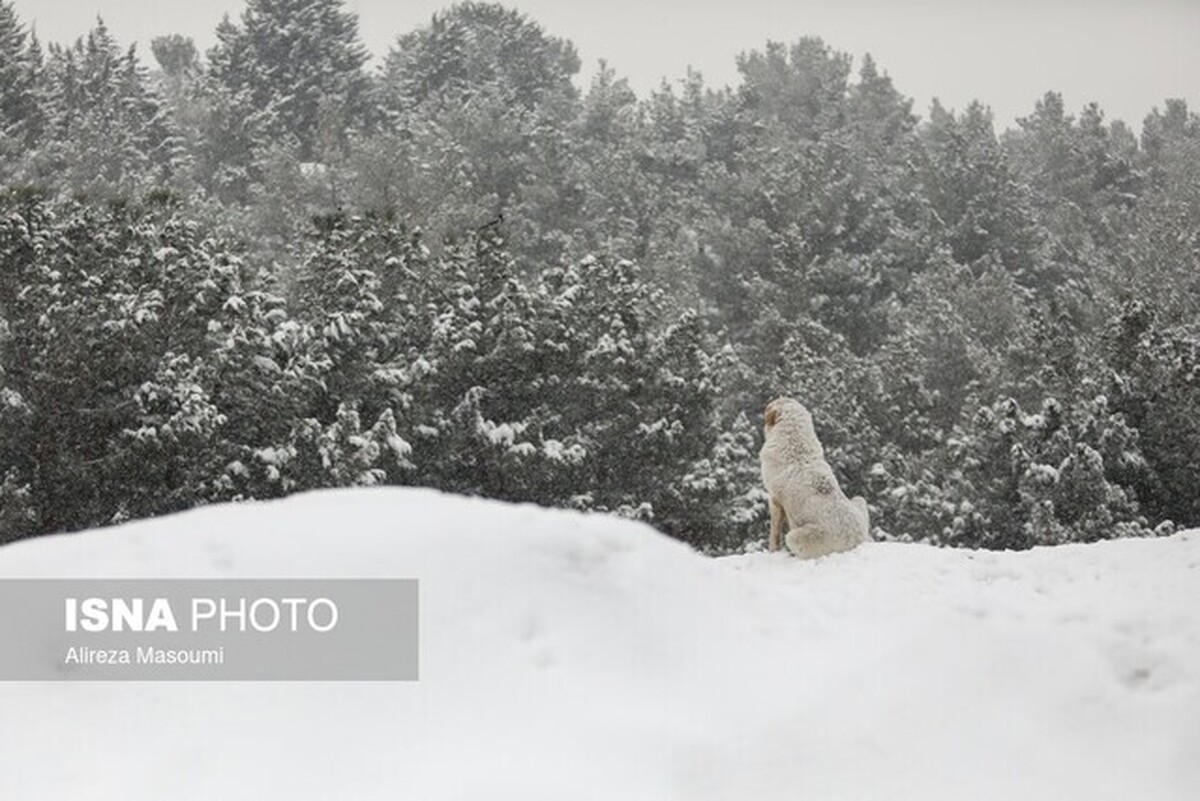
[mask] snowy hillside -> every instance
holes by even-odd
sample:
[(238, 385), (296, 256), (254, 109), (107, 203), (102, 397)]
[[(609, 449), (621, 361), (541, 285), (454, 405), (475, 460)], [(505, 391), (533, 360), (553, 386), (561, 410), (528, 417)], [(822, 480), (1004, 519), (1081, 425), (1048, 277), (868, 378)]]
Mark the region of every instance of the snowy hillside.
[(0, 549), (0, 577), (69, 576), (416, 577), (421, 593), (421, 680), (410, 684), (0, 683), (0, 798), (84, 800), (393, 799), (654, 799), (1192, 799), (1200, 797), (1200, 532), (1011, 554), (939, 550), (913, 545), (879, 544), (806, 564), (776, 553), (708, 560), (640, 525), (606, 518), (395, 489), (315, 493), (269, 504), (218, 507), (98, 532), (28, 541)]

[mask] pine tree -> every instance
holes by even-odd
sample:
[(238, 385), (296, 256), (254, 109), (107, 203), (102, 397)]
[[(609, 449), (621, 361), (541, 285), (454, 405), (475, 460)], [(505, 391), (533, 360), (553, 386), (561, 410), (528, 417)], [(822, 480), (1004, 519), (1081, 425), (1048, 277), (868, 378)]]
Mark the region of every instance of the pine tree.
[(572, 44), (546, 35), (542, 28), (520, 13), (495, 3), (461, 2), (434, 16), (428, 26), (400, 37), (388, 55), (384, 70), (384, 85), (389, 109), (399, 113), (430, 101), (448, 106), (485, 93), (494, 93), (504, 102), (530, 111), (574, 98), (576, 93), (570, 81), (581, 65)]
[(789, 46), (778, 42), (769, 42), (764, 51), (753, 51), (738, 57), (738, 68), (743, 80), (738, 92), (743, 108), (766, 122), (768, 126), (779, 125), (793, 137), (814, 141), (840, 117), (850, 74), (851, 58), (846, 54), (834, 51), (818, 38), (806, 37)]
[(543, 347), (533, 330), (539, 320), (538, 299), (519, 279), (497, 226), (492, 226), (447, 247), (438, 262), (434, 285), (423, 291), (426, 299), (420, 342), (419, 372), (413, 380), (414, 458), (417, 468), (414, 481), (460, 492), (553, 505), (562, 503), (545, 474), (562, 452), (546, 440), (546, 409), (550, 406), (541, 383), (557, 380), (553, 365), (543, 360)]
[[(302, 161), (322, 161), (332, 155), (322, 146), (320, 133), (323, 108), (338, 116), (342, 133), (361, 128), (368, 123), (368, 78), (362, 70), (368, 56), (359, 39), (356, 15), (344, 10), (342, 0), (249, 0), (238, 25), (225, 18), (217, 29), (217, 45), (208, 53), (208, 74), (219, 92), (250, 118), (249, 126), (257, 135), (254, 146), (291, 137), (297, 142)], [(336, 146), (343, 149), (348, 142), (340, 140)]]
[(69, 48), (52, 46), (45, 68), (46, 94), (46, 143), (30, 156), (25, 171), (28, 180), (66, 191), (103, 198), (125, 198), (151, 188), (172, 185), (178, 176), (184, 154), (170, 115), (149, 84), (148, 76), (132, 48), (122, 52), (101, 19), (94, 28)]
[[(520, 13), (494, 4), (466, 2), (434, 16), (429, 25), (398, 38), (385, 63), (379, 91), (393, 131), (406, 145), (386, 162), (388, 172), (404, 173), (412, 161), (424, 166), (420, 202), (403, 203), (402, 211), (418, 210), (416, 221), (433, 234), (452, 233), (507, 214), (510, 220), (527, 221), (526, 231), (512, 226), (509, 237), (527, 242), (531, 252), (541, 244), (540, 231), (521, 205), (523, 191), (537, 185), (529, 200), (540, 206), (542, 196), (565, 170), (563, 130), (573, 115), (577, 93), (570, 79), (580, 68), (573, 46), (550, 36)], [(479, 209), (473, 220), (461, 212)]]
[(1035, 221), (1028, 189), (1017, 179), (994, 133), (990, 111), (975, 101), (960, 116), (947, 111), (935, 101), (931, 109), (929, 121), (922, 131), (926, 154), (924, 178), (945, 239), (956, 261), (969, 266), (979, 264), (987, 257), (994, 259), (1027, 285), (1037, 285), (1038, 253), (1043, 236)]
[(0, 1), (0, 161), (3, 165), (0, 178), (10, 179), (8, 172), (12, 164), (37, 143), (44, 125), (43, 112), (39, 100), (38, 84), (41, 65), (40, 49), (25, 29), (10, 3)]
[[(173, 218), (172, 209), (97, 208), (68, 204), (51, 207), (38, 200), (12, 198), (2, 235), (5, 261), (20, 292), (5, 291), (1, 315), (10, 323), (11, 336), (5, 348), (5, 384), (19, 402), (24, 430), (12, 431), (10, 462), (29, 484), (38, 533), (105, 523), (133, 509), (143, 514), (186, 507), (197, 499), (177, 468), (186, 451), (209, 434), (218, 417), (199, 385), (205, 315), (220, 301), (216, 290), (205, 292), (205, 247), (193, 229)], [(148, 461), (131, 458), (138, 446), (125, 438), (130, 430), (171, 440)], [(147, 426), (154, 419), (161, 424), (153, 433)]]
[[(943, 543), (975, 547), (1011, 549), (1126, 536), (1148, 536), (1152, 525), (1143, 516), (1136, 492), (1127, 482), (1144, 481), (1148, 471), (1135, 435), (1120, 416), (1112, 412), (1104, 395), (1095, 395), (1067, 407), (1053, 397), (1043, 399), (1039, 413), (1029, 415), (1010, 397), (980, 408), (973, 418), (954, 432), (947, 452), (933, 461), (937, 466), (925, 474), (931, 479), (916, 487), (912, 483), (884, 504), (885, 508), (896, 500), (909, 506), (905, 519), (914, 537), (921, 533)], [(915, 488), (924, 497), (910, 499)]]
[(1127, 305), (1106, 333), (1112, 407), (1121, 413), (1137, 433), (1140, 449), (1149, 467), (1148, 474), (1136, 475), (1135, 490), (1152, 518), (1190, 527), (1200, 520), (1200, 504), (1195, 491), (1200, 475), (1195, 456), (1200, 448), (1200, 390), (1197, 385), (1200, 374), (1200, 337), (1187, 327), (1159, 328), (1153, 308), (1135, 301)]

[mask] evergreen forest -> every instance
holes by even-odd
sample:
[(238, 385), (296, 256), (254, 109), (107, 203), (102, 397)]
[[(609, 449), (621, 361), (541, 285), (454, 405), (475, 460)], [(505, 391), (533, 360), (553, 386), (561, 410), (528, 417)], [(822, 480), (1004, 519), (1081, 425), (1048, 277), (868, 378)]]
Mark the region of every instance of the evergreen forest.
[(514, 8), (472, 1), (449, 6), (373, 62), (341, 0), (248, 0), (239, 18), (223, 20), (207, 53), (184, 34), (156, 38), (144, 54), (100, 22), (73, 44), (42, 43), (6, 0), (0, 0), (0, 541), (100, 526), (221, 502), (272, 498), (323, 487), (402, 485), (634, 517), (711, 554), (758, 546), (768, 527), (758, 462), (763, 405), (782, 393), (806, 403), (844, 491), (868, 498), (875, 538), (998, 550), (1162, 533), (1200, 524), (1200, 118), (1182, 100), (1166, 98), (1132, 128), (1093, 105), (1071, 110), (1050, 90), (1011, 128), (998, 132), (984, 98), (961, 109), (915, 109), (881, 65), (803, 33), (740, 55), (736, 86), (712, 87), (694, 71), (641, 97), (604, 64), (584, 86), (577, 49)]

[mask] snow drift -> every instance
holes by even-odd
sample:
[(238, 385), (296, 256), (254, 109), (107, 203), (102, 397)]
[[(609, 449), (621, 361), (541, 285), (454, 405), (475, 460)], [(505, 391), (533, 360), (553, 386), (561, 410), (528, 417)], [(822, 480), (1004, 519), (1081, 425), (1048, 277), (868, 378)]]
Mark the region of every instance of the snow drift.
[(938, 550), (916, 545), (875, 544), (810, 563), (766, 553), (712, 560), (639, 525), (610, 518), (458, 498), (417, 489), (320, 492), (277, 502), (217, 507), (95, 532), (28, 541), (0, 549), (0, 577), (417, 577), (421, 583), (421, 680), (414, 683), (0, 684), (0, 797), (16, 799), (488, 799), (1063, 799), (1196, 799), (1200, 786), (1200, 533), (1010, 553)]

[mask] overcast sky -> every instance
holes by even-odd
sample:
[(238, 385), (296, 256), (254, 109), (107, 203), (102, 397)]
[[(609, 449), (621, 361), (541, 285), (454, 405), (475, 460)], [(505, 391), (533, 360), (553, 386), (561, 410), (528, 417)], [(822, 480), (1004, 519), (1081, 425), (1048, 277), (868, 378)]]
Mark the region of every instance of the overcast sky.
[[(835, 48), (858, 57), (869, 51), (924, 117), (932, 97), (957, 110), (976, 98), (992, 106), (999, 129), (1030, 112), (1036, 100), (1047, 90), (1060, 91), (1072, 113), (1096, 100), (1110, 118), (1121, 118), (1138, 130), (1144, 115), (1168, 97), (1185, 97), (1193, 110), (1200, 109), (1200, 0), (756, 0), (524, 0), (505, 4), (525, 11), (551, 34), (571, 40), (579, 50), (586, 77), (603, 58), (641, 94), (662, 82), (683, 77), (689, 64), (702, 72), (708, 85), (736, 84), (735, 54), (772, 40), (790, 42), (804, 35), (818, 35)], [(214, 28), (223, 14), (240, 15), (244, 0), (14, 0), (18, 13), (46, 41), (68, 42), (83, 34), (100, 14), (121, 43), (140, 42), (140, 52), (150, 62), (148, 40), (162, 33), (190, 35), (203, 50), (212, 45)], [(376, 55), (384, 54), (397, 35), (427, 23), (432, 13), (450, 5), (449, 0), (348, 0), (345, 5), (359, 16), (363, 42)]]

